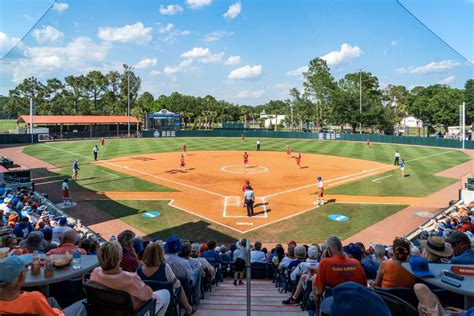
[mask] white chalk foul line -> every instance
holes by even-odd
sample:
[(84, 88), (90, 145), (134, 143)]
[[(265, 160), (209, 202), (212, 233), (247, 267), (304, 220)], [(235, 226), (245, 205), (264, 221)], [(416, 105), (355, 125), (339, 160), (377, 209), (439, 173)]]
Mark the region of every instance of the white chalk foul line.
[(378, 181), (380, 180), (391, 177), (394, 175), (392, 174), (390, 175), (379, 178), (371, 180), (373, 181), (371, 182), (382, 183)]
[[(131, 168), (130, 167), (106, 161), (100, 161), (97, 163), (104, 164), (108, 164), (116, 167), (121, 168), (135, 172), (140, 174), (158, 179), (186, 187), (213, 195), (218, 196), (224, 198), (225, 196), (221, 194), (210, 191), (203, 189), (190, 185), (173, 180), (162, 177), (155, 175), (139, 170)], [(74, 155), (84, 157), (88, 159), (92, 160), (92, 158), (81, 154), (76, 153), (49, 145), (45, 144), (42, 145), (45, 146)]]
[(119, 178), (119, 176), (108, 172), (104, 170), (101, 170), (101, 172), (105, 173), (114, 177)]

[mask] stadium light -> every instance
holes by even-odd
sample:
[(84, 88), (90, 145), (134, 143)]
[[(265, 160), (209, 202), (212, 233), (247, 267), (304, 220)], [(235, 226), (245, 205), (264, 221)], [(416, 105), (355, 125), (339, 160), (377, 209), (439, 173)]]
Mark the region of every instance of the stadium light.
[(130, 118), (131, 114), (130, 103), (130, 73), (134, 68), (135, 67), (131, 67), (128, 69), (127, 76), (127, 102), (128, 106), (127, 107), (128, 124), (127, 126), (128, 136), (130, 139), (131, 130), (131, 126)]

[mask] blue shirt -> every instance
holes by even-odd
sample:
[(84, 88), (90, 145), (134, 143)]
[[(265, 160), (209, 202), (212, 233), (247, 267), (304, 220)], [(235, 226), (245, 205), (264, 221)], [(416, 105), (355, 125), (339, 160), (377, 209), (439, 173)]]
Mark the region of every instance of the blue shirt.
[(21, 238), (26, 238), (26, 237), (30, 232), (34, 230), (34, 229), (31, 223), (27, 223), (27, 225), (25, 226), (20, 223), (17, 223), (14, 228), (13, 230), (13, 234), (18, 237)]
[(78, 162), (76, 161), (74, 161), (73, 164), (73, 169), (75, 170), (79, 170)]
[(457, 256), (451, 259), (451, 263), (454, 264), (474, 264), (474, 250), (465, 250), (464, 252)]
[(406, 163), (402, 162), (400, 164), (400, 168), (404, 168), (405, 164)]
[(216, 251), (212, 250), (206, 250), (202, 255), (203, 259), (204, 258), (212, 265), (221, 263), (221, 258), (219, 254)]
[(246, 190), (244, 196), (245, 196), (245, 200), (253, 200), (254, 196), (254, 195), (253, 191), (249, 190)]

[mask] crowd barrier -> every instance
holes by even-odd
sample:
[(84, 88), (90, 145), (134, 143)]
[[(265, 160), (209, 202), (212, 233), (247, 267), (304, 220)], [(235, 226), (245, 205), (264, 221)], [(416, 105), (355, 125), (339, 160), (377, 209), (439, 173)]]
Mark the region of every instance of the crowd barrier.
[[(245, 137), (266, 138), (280, 138), (303, 139), (335, 140), (364, 142), (368, 139), (372, 142), (414, 145), (435, 147), (458, 148), (462, 148), (462, 142), (458, 140), (430, 137), (400, 136), (395, 136), (376, 134), (352, 134), (330, 133), (304, 132), (271, 131), (251, 130), (189, 130), (167, 131), (156, 131), (148, 130), (142, 132), (142, 137), (232, 137), (241, 137), (243, 134)], [(474, 141), (465, 141), (465, 149), (474, 149)]]
[[(27, 143), (31, 143), (32, 139), (31, 134), (0, 134), (0, 144), (8, 144)], [(34, 133), (33, 138), (33, 142), (36, 143), (38, 142), (38, 135)]]

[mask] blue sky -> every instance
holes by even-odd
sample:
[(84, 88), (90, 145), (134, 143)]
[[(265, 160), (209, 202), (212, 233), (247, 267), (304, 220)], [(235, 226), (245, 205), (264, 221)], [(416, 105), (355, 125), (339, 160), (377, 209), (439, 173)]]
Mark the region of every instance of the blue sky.
[(0, 61), (0, 94), (5, 94), (25, 77), (35, 76), (44, 81), (53, 77), (62, 79), (69, 74), (82, 74), (94, 69), (104, 71), (119, 70), (123, 64), (135, 65), (136, 71), (142, 78), (142, 91), (148, 91), (156, 96), (173, 92), (203, 96), (209, 94), (238, 104), (260, 104), (269, 100), (287, 98), (289, 88), (303, 86), (301, 73), (313, 57), (325, 58), (336, 78), (360, 68), (378, 75), (382, 87), (388, 84), (402, 84), (409, 87), (442, 83), (461, 88), (467, 79), (473, 78), (474, 67), (467, 60), (474, 60), (474, 0), (404, 0), (400, 2), (464, 56), (458, 54), (442, 42), (402, 8), (395, 0), (272, 0), (179, 0), (165, 1), (143, 0), (59, 1), (53, 4), (52, 0), (1, 0), (0, 5), (0, 56), (4, 55), (34, 24), (49, 7), (53, 7), (16, 49)]

